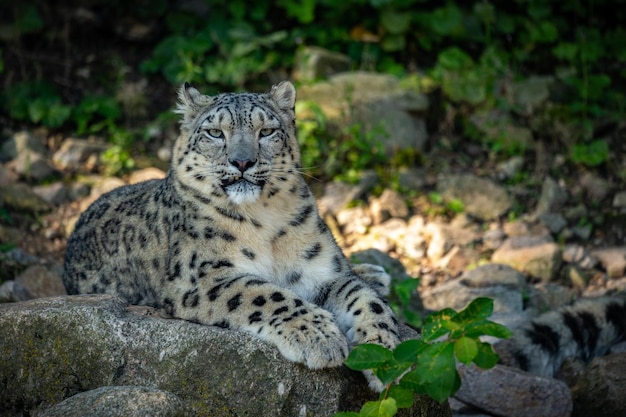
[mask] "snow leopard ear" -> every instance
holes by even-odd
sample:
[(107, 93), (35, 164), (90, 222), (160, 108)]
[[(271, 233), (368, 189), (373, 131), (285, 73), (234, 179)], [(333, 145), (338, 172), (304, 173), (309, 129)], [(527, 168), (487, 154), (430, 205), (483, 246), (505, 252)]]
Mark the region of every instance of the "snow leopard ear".
[(281, 110), (293, 111), (295, 106), (296, 92), (295, 88), (291, 82), (287, 81), (282, 81), (271, 88), (270, 94), (272, 98)]
[(211, 97), (201, 94), (196, 88), (192, 87), (189, 83), (185, 82), (179, 89), (178, 94), (179, 101), (174, 112), (183, 115), (183, 121), (190, 121), (198, 112), (203, 106), (209, 105), (212, 101)]

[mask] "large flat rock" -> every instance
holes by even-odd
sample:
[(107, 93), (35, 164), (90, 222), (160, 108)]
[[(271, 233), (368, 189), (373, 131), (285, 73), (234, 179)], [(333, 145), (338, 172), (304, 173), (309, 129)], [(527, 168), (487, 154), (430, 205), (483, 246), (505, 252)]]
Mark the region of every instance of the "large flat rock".
[[(190, 415), (251, 416), (330, 416), (339, 411), (358, 410), (365, 401), (376, 399), (377, 395), (369, 391), (364, 376), (345, 367), (315, 371), (285, 360), (275, 348), (250, 335), (172, 319), (163, 319), (147, 308), (129, 307), (118, 299), (107, 295), (84, 295), (46, 298), (17, 303), (0, 305), (0, 415), (26, 412), (51, 406), (82, 392), (108, 386), (137, 386), (150, 387), (171, 393), (181, 399)], [(415, 406), (403, 416), (450, 416), (448, 404), (442, 406), (425, 397), (418, 397)]]

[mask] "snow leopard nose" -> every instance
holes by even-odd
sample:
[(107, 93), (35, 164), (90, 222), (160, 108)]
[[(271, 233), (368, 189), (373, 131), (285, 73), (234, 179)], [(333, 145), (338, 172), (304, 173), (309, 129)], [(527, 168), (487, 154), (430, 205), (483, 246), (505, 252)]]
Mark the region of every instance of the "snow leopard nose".
[(249, 159), (242, 160), (240, 159), (231, 159), (233, 160), (229, 160), (229, 163), (237, 168), (242, 173), (244, 172), (256, 164), (256, 160), (253, 161)]

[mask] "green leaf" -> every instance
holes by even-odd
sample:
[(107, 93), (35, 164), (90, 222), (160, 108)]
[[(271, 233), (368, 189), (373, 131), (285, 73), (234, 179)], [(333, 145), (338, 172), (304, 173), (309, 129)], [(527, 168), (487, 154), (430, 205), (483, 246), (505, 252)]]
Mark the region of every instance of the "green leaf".
[(470, 56), (459, 48), (457, 47), (451, 47), (446, 49), (439, 53), (437, 62), (437, 66), (440, 66), (445, 69), (454, 70), (459, 70), (472, 68), (474, 66), (474, 62)]
[(388, 399), (377, 401), (366, 402), (361, 409), (360, 416), (365, 417), (392, 417), (396, 415), (398, 408), (396, 404), (396, 400), (392, 398), (388, 398)]
[(460, 337), (454, 344), (454, 351), (458, 360), (465, 364), (468, 364), (474, 360), (478, 353), (478, 349), (476, 340), (472, 338), (468, 337)]
[(412, 366), (412, 363), (400, 363), (392, 359), (385, 363), (374, 369), (374, 374), (376, 375), (383, 385), (388, 385), (392, 383), (404, 373), (408, 369)]
[(460, 378), (456, 370), (456, 365), (454, 357), (454, 347), (452, 343), (448, 342), (439, 342), (428, 346), (418, 356), (416, 368), (404, 375), (400, 382), (400, 386), (404, 388), (412, 389), (419, 393), (426, 393), (432, 398), (440, 402), (445, 400), (456, 392), (460, 386)]
[(394, 349), (393, 354), (396, 361), (402, 363), (411, 363), (415, 362), (420, 351), (428, 346), (428, 344), (421, 340), (417, 339), (410, 339), (412, 340), (407, 340), (401, 343)]
[(464, 335), (470, 337), (477, 337), (485, 335), (504, 339), (508, 338), (512, 336), (512, 333), (506, 326), (487, 320), (477, 322), (468, 324), (465, 328)]
[(495, 352), (492, 345), (488, 343), (480, 342), (477, 347), (477, 354), (473, 360), (474, 363), (481, 368), (485, 369), (489, 369), (496, 365), (499, 359), (499, 357)]
[(444, 326), (451, 321), (453, 317), (457, 314), (454, 310), (447, 308), (431, 314), (424, 319), (424, 325), (422, 329), (422, 340), (428, 342), (439, 338), (450, 331)]
[(584, 164), (590, 166), (597, 166), (607, 161), (609, 156), (609, 150), (607, 142), (603, 140), (597, 140), (592, 142), (588, 145), (584, 144), (577, 144), (573, 146), (571, 158), (575, 162)]
[(389, 361), (393, 359), (393, 353), (388, 349), (382, 346), (373, 344), (363, 344), (354, 347), (345, 361), (345, 365), (354, 370), (365, 370), (379, 367), (385, 364)]
[(406, 279), (402, 281), (395, 281), (392, 286), (393, 292), (397, 296), (399, 300), (401, 305), (405, 306), (409, 304), (411, 300), (413, 294), (415, 294), (417, 289), (419, 285), (419, 279)]
[(415, 395), (413, 391), (409, 389), (400, 387), (399, 385), (392, 385), (389, 390), (389, 397), (395, 399), (397, 408), (409, 408), (413, 405), (414, 401)]
[(455, 323), (466, 324), (489, 317), (493, 312), (493, 299), (482, 297), (478, 297), (469, 304), (452, 319)]
[(333, 417), (359, 417), (360, 415), (359, 413), (353, 412), (338, 412), (340, 413), (336, 413)]
[(569, 42), (561, 42), (552, 49), (554, 56), (561, 60), (572, 61), (576, 60), (579, 49), (577, 44)]
[(408, 31), (411, 20), (411, 13), (405, 13), (401, 12), (391, 9), (385, 9), (380, 17), (380, 21), (382, 25), (390, 34), (397, 35), (403, 34)]

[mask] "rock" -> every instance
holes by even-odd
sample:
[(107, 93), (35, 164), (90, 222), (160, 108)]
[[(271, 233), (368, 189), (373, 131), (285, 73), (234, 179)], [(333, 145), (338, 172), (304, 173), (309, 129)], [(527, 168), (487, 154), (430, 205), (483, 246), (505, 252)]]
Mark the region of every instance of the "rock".
[(15, 301), (14, 294), (14, 286), (15, 282), (13, 280), (9, 280), (4, 282), (0, 285), (0, 303), (12, 302)]
[(538, 216), (546, 213), (554, 213), (559, 211), (567, 201), (568, 197), (567, 193), (556, 181), (549, 177), (547, 177), (542, 184), (541, 194), (536, 209), (536, 213)]
[(499, 229), (495, 229), (489, 230), (484, 233), (482, 238), (483, 242), (487, 248), (492, 249), (496, 249), (502, 244), (506, 237), (504, 231), (498, 228)]
[[(0, 350), (4, 355), (0, 365), (0, 380), (12, 382), (0, 389), (0, 414), (29, 412), (44, 402), (49, 405), (57, 404), (79, 393), (107, 386), (142, 386), (169, 392), (182, 400), (192, 416), (224, 415), (273, 416), (294, 416), (303, 415), (330, 416), (339, 411), (358, 410), (365, 401), (374, 399), (378, 396), (370, 391), (363, 375), (343, 367), (317, 371), (286, 361), (275, 348), (246, 333), (221, 329), (189, 322), (146, 315), (151, 309), (144, 307), (130, 307), (108, 294), (44, 298), (18, 303), (0, 305)], [(450, 416), (447, 405), (440, 406), (434, 401), (419, 397), (414, 408), (403, 415)]]
[(27, 151), (20, 152), (17, 157), (8, 164), (6, 165), (21, 178), (27, 179), (35, 182), (39, 182), (55, 175), (56, 171), (45, 156), (41, 154), (26, 150)]
[(606, 180), (590, 172), (586, 172), (580, 179), (580, 184), (582, 187), (586, 196), (590, 201), (599, 202), (605, 198), (609, 193), (611, 189), (611, 184)]
[(52, 206), (38, 195), (29, 187), (25, 184), (21, 183), (13, 183), (1, 188), (0, 189), (0, 201), (3, 201), (5, 206), (11, 207), (17, 211), (24, 211), (30, 213), (43, 213), (51, 210)]
[(35, 298), (50, 297), (52, 296), (65, 295), (66, 293), (65, 287), (60, 276), (49, 268), (41, 265), (32, 265), (25, 270), (15, 279), (15, 283), (13, 291), (15, 301), (23, 301)]
[(45, 154), (47, 150), (43, 142), (40, 138), (36, 138), (30, 131), (20, 131), (13, 134), (11, 138), (5, 142), (0, 150), (1, 160), (11, 160), (16, 158), (20, 154), (24, 152), (29, 152), (41, 154)]
[(554, 213), (549, 212), (539, 215), (538, 218), (539, 222), (546, 226), (551, 233), (556, 235), (560, 232), (567, 226), (567, 222), (563, 216), (558, 213)]
[(446, 202), (456, 199), (463, 201), (464, 212), (481, 220), (489, 220), (497, 218), (506, 213), (512, 205), (513, 201), (507, 193), (505, 189), (488, 179), (478, 177), (471, 175), (451, 175), (439, 180), (436, 188)]
[(130, 175), (128, 181), (129, 184), (134, 184), (136, 183), (154, 179), (161, 179), (165, 178), (166, 174), (163, 170), (152, 167), (142, 169), (134, 171)]
[(406, 227), (405, 233), (403, 234), (401, 239), (396, 243), (396, 250), (404, 256), (412, 260), (419, 260), (425, 256), (427, 245), (426, 239), (424, 235), (425, 220), (422, 216), (416, 215), (410, 218)]
[(399, 176), (398, 180), (399, 186), (403, 189), (415, 191), (420, 190), (425, 186), (427, 182), (426, 178), (426, 174), (424, 170), (419, 168), (412, 168), (402, 167), (399, 171)]
[(408, 218), (409, 212), (405, 198), (401, 196), (398, 192), (386, 188), (378, 198), (373, 198), (370, 202), (370, 208), (372, 219), (374, 224), (379, 224), (392, 217), (401, 218)]
[(530, 294), (526, 303), (526, 308), (534, 308), (538, 311), (541, 312), (553, 310), (570, 304), (576, 299), (576, 292), (571, 288), (551, 282), (542, 282), (531, 287)]
[(448, 224), (432, 222), (426, 225), (423, 230), (423, 234), (428, 243), (427, 255), (430, 260), (435, 263), (439, 261), (455, 246), (463, 247), (472, 243), (478, 239), (478, 234), (469, 229), (455, 227)]
[(344, 209), (338, 212), (336, 216), (337, 222), (342, 228), (344, 235), (357, 234), (363, 235), (367, 233), (368, 229), (372, 223), (371, 219), (363, 206), (358, 206), (356, 207)]
[(555, 82), (555, 78), (552, 76), (533, 76), (512, 84), (513, 94), (513, 100), (517, 110), (526, 115), (532, 115), (535, 110), (546, 102), (550, 95), (550, 88)]
[(6, 168), (5, 169), (4, 165), (0, 165), (0, 186), (4, 187), (13, 182), (17, 180), (17, 175)]
[(563, 278), (574, 288), (579, 291), (584, 290), (590, 282), (591, 278), (590, 274), (586, 272), (579, 267), (575, 265), (568, 264), (563, 267), (562, 274)]
[(392, 218), (383, 223), (371, 227), (368, 234), (362, 237), (359, 237), (358, 241), (350, 248), (353, 251), (364, 250), (370, 248), (374, 248), (387, 253), (397, 247), (399, 243), (403, 240), (407, 232), (407, 224), (404, 220), (397, 218)]
[(626, 268), (626, 247), (614, 247), (610, 248), (598, 249), (591, 252), (592, 256), (598, 259), (607, 273), (612, 278), (618, 278), (624, 276), (624, 272)]
[(596, 358), (591, 363), (585, 370), (572, 390), (574, 404), (573, 417), (593, 416), (598, 417), (626, 416), (626, 397), (624, 393), (626, 389), (626, 353), (619, 353)]
[(499, 109), (492, 109), (485, 111), (475, 111), (469, 118), (470, 122), (490, 140), (502, 145), (502, 149), (520, 151), (531, 150), (535, 148), (535, 142), (531, 128), (516, 126), (510, 114)]
[(321, 79), (325, 79), (332, 75), (350, 70), (350, 60), (348, 56), (319, 47), (311, 46), (305, 46), (297, 51), (295, 59), (293, 78), (297, 80), (305, 82), (316, 81)]
[(369, 133), (373, 141), (384, 144), (386, 154), (391, 158), (399, 150), (408, 149), (419, 151), (423, 149), (428, 137), (424, 120), (416, 115), (425, 113), (429, 105), (427, 95), (402, 87), (396, 77), (390, 75), (364, 72), (350, 72), (333, 75), (326, 81), (300, 87), (298, 91), (299, 100), (312, 100), (320, 106), (334, 130), (345, 131), (347, 125), (360, 125), (364, 131)]
[(522, 294), (526, 286), (524, 277), (517, 271), (507, 266), (494, 264), (490, 265), (483, 265), (465, 273), (460, 278), (446, 282), (436, 287), (429, 292), (422, 292), (422, 298), (425, 307), (431, 310), (439, 310), (445, 308), (452, 308), (458, 311), (462, 309), (473, 300), (478, 297), (488, 297), (494, 299), (494, 312), (500, 314), (517, 314), (523, 312), (523, 303)]
[(498, 164), (496, 168), (498, 175), (499, 179), (504, 180), (513, 178), (520, 172), (523, 167), (524, 161), (523, 157), (519, 156), (514, 156)]
[(100, 141), (91, 139), (89, 140), (70, 138), (66, 138), (63, 142), (58, 150), (54, 154), (52, 159), (56, 166), (63, 170), (70, 171), (78, 171), (84, 168), (83, 165), (90, 157), (96, 157), (101, 153), (108, 149), (109, 145)]
[(612, 203), (612, 206), (619, 209), (623, 209), (626, 208), (626, 191), (622, 191), (615, 193)]
[(32, 188), (33, 192), (38, 195), (44, 200), (54, 206), (58, 206), (67, 202), (71, 201), (71, 195), (70, 191), (63, 182), (55, 182), (55, 183), (37, 186)]
[(468, 367), (459, 364), (457, 368), (461, 376), (462, 383), (461, 387), (454, 396), (457, 400), (473, 406), (492, 415), (512, 417), (570, 417), (572, 410), (572, 397), (569, 389), (565, 383), (556, 379), (539, 377), (506, 366), (498, 365), (488, 370), (482, 370), (472, 365)]
[(362, 197), (377, 183), (378, 177), (374, 172), (361, 172), (361, 179), (357, 185), (349, 184), (342, 182), (335, 181), (327, 183), (324, 187), (324, 192), (322, 196), (318, 201), (320, 212), (324, 215), (328, 213), (335, 215), (342, 209), (347, 207), (349, 203)]
[(574, 263), (581, 267), (585, 269), (591, 269), (596, 265), (597, 261), (583, 246), (576, 244), (567, 244), (563, 249), (562, 257), (564, 261), (570, 263)]
[(541, 237), (525, 236), (508, 238), (492, 255), (491, 261), (495, 263), (503, 263), (542, 281), (549, 281), (553, 279), (561, 264), (561, 252), (558, 245)]
[(39, 417), (84, 417), (89, 409), (88, 417), (143, 417), (147, 416), (154, 417), (183, 417), (188, 415), (185, 405), (179, 397), (169, 392), (149, 387), (133, 386), (107, 386), (77, 394), (35, 415)]

